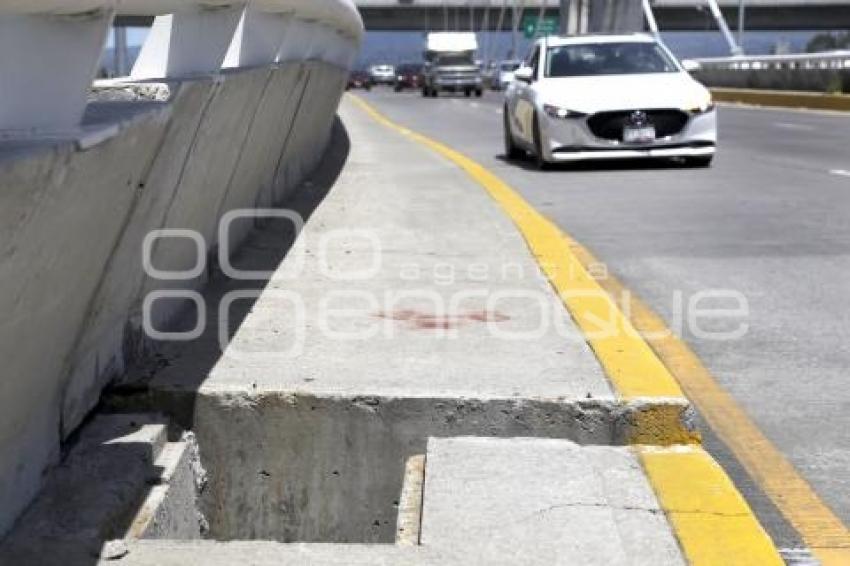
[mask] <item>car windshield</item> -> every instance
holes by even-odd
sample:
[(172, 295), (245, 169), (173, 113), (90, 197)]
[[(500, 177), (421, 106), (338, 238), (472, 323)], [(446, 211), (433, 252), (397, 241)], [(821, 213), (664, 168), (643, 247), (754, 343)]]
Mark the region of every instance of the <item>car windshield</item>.
[(553, 47), (549, 48), (545, 72), (546, 77), (567, 77), (630, 74), (665, 73), (679, 72), (678, 68), (669, 55), (656, 43), (642, 42), (624, 42), (618, 43), (578, 44)]

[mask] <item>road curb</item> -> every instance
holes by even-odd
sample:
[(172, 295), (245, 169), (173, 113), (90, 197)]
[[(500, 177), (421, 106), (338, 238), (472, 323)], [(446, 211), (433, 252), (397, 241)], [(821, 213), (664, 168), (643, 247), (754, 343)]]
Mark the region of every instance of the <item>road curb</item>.
[(817, 93), (794, 91), (782, 91), (751, 89), (727, 88), (710, 88), (715, 101), (722, 102), (740, 103), (754, 105), (785, 108), (798, 108), (840, 111), (850, 111), (850, 95)]

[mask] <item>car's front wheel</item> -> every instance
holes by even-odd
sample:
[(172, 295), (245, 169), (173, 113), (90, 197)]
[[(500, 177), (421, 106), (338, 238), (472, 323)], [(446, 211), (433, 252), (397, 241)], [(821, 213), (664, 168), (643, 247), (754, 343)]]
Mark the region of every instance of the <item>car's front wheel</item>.
[(509, 160), (515, 160), (522, 157), (523, 152), (515, 143), (513, 139), (507, 107), (504, 108), (503, 115), (503, 125), (504, 139), (505, 157)]

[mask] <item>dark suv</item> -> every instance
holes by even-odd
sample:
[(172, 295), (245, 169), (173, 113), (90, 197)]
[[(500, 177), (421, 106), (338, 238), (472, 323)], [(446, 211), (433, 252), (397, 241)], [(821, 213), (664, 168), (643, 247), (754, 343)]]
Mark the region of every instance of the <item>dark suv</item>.
[(399, 92), (405, 89), (411, 89), (418, 90), (422, 83), (422, 69), (423, 65), (420, 63), (408, 63), (400, 65), (397, 69), (397, 74), (394, 86), (394, 91)]

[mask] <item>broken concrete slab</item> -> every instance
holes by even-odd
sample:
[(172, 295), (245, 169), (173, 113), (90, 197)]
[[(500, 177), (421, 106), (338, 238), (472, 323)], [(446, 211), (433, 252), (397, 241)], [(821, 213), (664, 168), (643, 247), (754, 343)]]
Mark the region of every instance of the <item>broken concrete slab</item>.
[(471, 438), (429, 439), (426, 465), (421, 540), (422, 546), (449, 548), (476, 545), (474, 554), (501, 556), (506, 563), (645, 566), (685, 564), (672, 531), (635, 454), (629, 448), (596, 446), (584, 447), (565, 440), (519, 438), (503, 439)]
[(99, 415), (83, 429), (61, 464), (51, 471), (36, 501), (21, 517), (13, 530), (0, 547), (0, 564), (61, 564), (66, 555), (64, 548), (88, 556), (99, 556), (107, 541), (126, 537), (196, 539), (202, 536), (197, 512), (195, 475), (192, 469), (192, 452), (187, 441), (169, 442), (167, 422), (160, 415)]

